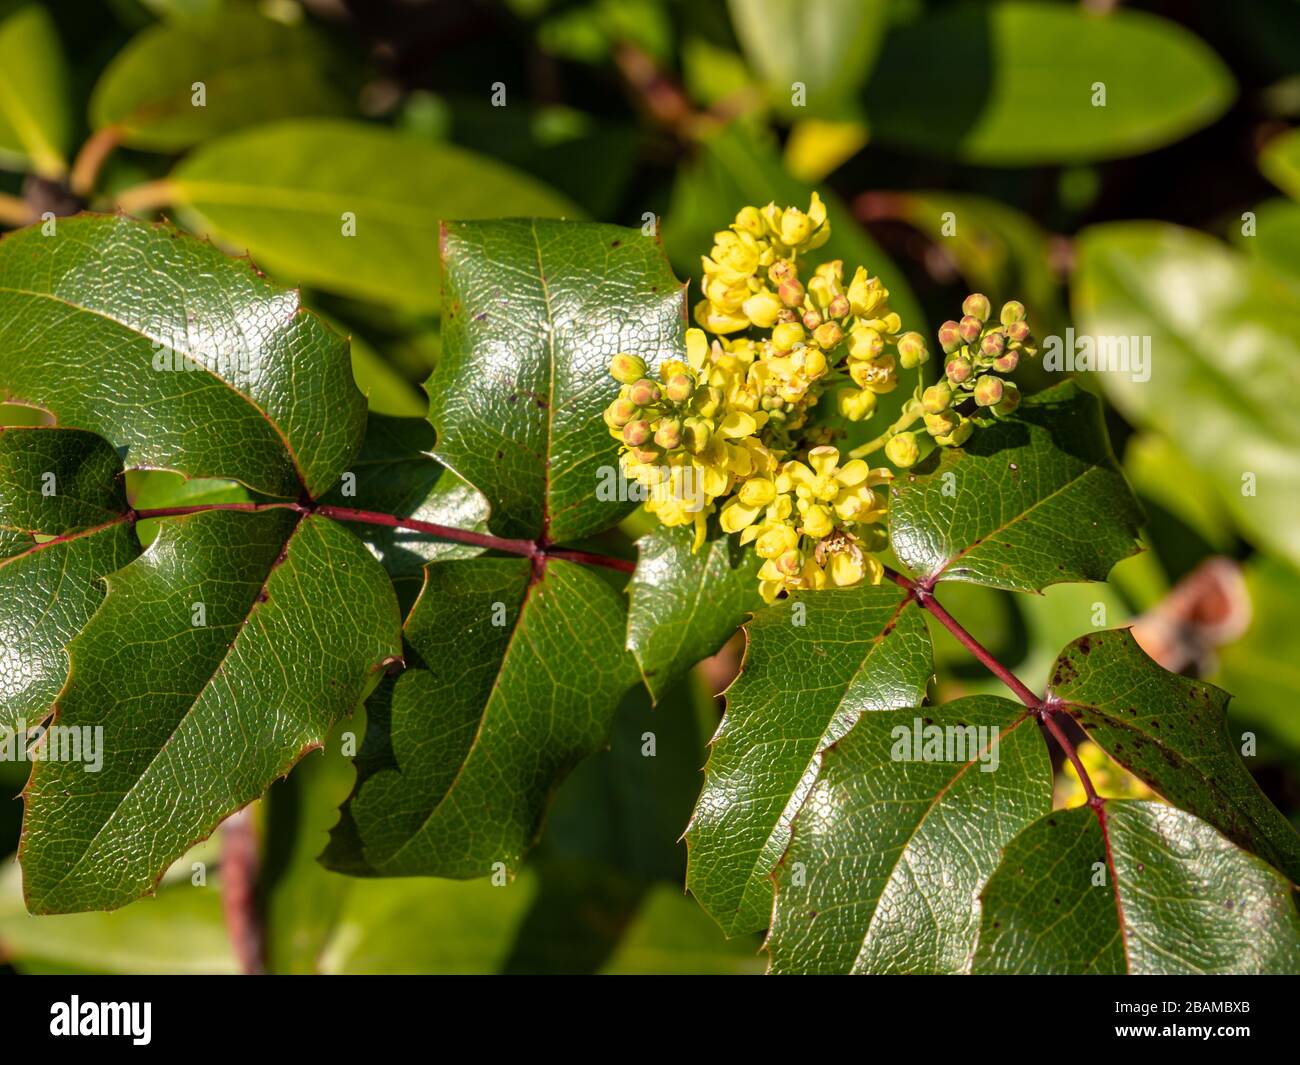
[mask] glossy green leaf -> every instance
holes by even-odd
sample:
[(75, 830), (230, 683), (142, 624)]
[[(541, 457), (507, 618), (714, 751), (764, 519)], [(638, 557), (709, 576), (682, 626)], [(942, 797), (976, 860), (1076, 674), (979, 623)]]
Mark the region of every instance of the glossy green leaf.
[(976, 432), (962, 449), (939, 448), (929, 459), (896, 479), (890, 491), (890, 535), (895, 554), (921, 579), (966, 581), (1016, 591), (1037, 591), (1059, 581), (1104, 580), (1113, 564), (1139, 550), (1136, 535), (1142, 517), (1110, 449), (1097, 400), (1069, 381), (1027, 399), (1014, 417)]
[(59, 220), (56, 236), (44, 236), (39, 226), (9, 234), (0, 244), (0, 397), (48, 409), (61, 425), (94, 431), (125, 451), (125, 465), (173, 469), (192, 477), (230, 477), (264, 493), (297, 499), (304, 489), (317, 496), (334, 484), (360, 445), (366, 406), (352, 379), (346, 341), (302, 309), (296, 293), (278, 288), (258, 275), (249, 262), (228, 259), (214, 248), (165, 225), (148, 224), (120, 216), (83, 216)]
[(695, 663), (717, 652), (752, 611), (760, 610), (763, 604), (758, 592), (757, 570), (762, 560), (752, 551), (742, 550), (731, 536), (721, 535), (707, 540), (693, 552), (694, 534), (692, 527), (659, 527), (638, 540), (639, 559), (629, 585), (629, 603), (627, 647), (635, 656), (645, 684), (655, 700)]
[(309, 25), (287, 25), (239, 6), (206, 16), (161, 23), (146, 28), (116, 55), (96, 85), (90, 104), (90, 121), (96, 130), (115, 126), (130, 147), (165, 152), (177, 151), (245, 126), (298, 116), (346, 113), (355, 93), (349, 90), (358, 79), (337, 60), (324, 40)]
[(54, 20), (43, 6), (30, 3), (0, 21), (0, 165), (17, 169), (30, 168), (45, 178), (61, 178), (67, 168), (66, 155), (72, 136), (67, 65)]
[(847, 736), (825, 752), (823, 770), (795, 818), (792, 840), (777, 872), (776, 902), (767, 947), (775, 973), (960, 973), (968, 970), (979, 927), (979, 889), (1001, 860), (1001, 849), (1023, 829), (1051, 809), (1052, 775), (1048, 751), (1035, 723), (1020, 704), (992, 696), (973, 696), (940, 706), (865, 713)]
[(87, 622), (104, 597), (100, 579), (133, 559), (140, 549), (128, 522), (120, 457), (102, 438), (77, 430), (34, 428), (0, 428), (0, 736), (37, 725), (48, 713), (69, 669), (64, 646)]
[(436, 310), (439, 305), (439, 225), (442, 220), (493, 217), (580, 217), (582, 212), (568, 200), (528, 176), (471, 151), (362, 123), (321, 118), (268, 124), (209, 143), (185, 159), (169, 178), (172, 199), (187, 219), (228, 244), (248, 249), (262, 264), (294, 283), (309, 283), (331, 291), (418, 310)]
[[(427, 420), (416, 418), (396, 418), (372, 413), (368, 420), (365, 442), (337, 487), (320, 499), (321, 503), (365, 511), (371, 511), (473, 531), (486, 532), (488, 506), (484, 496), (431, 456), (435, 435)], [(404, 609), (413, 604), (424, 579), (424, 563), (438, 560), (474, 557), (483, 548), (437, 539), (425, 533), (371, 524), (352, 524), (349, 528), (367, 544), (393, 580)]]
[(1110, 800), (1103, 806), (1105, 829), (1095, 811), (1087, 806), (1051, 813), (1024, 831), (1007, 848), (1003, 861), (982, 892), (983, 913), (974, 969), (976, 973), (1066, 974), (1206, 974), (1293, 973), (1300, 965), (1300, 921), (1289, 883), (1263, 862), (1244, 852), (1193, 815), (1161, 803)]
[(1247, 771), (1226, 728), (1225, 712), (1229, 695), (1211, 685), (1165, 671), (1144, 653), (1128, 628), (1086, 634), (1064, 649), (1054, 665), (1048, 692), (1112, 758), (1173, 803), (1208, 822), (1240, 846), (1254, 852), (1296, 881), (1300, 881), (1300, 835), (1265, 797)]
[(1122, 372), (1095, 375), (1107, 396), (1130, 422), (1162, 433), (1211, 478), (1223, 503), (1249, 538), (1300, 565), (1300, 524), (1294, 520), (1296, 499), (1300, 497), (1300, 464), (1294, 460), (1300, 444), (1300, 410), (1278, 398), (1300, 390), (1300, 297), (1294, 284), (1207, 235), (1161, 223), (1117, 223), (1089, 228), (1081, 234), (1072, 296), (1079, 332), (1099, 336), (1151, 338), (1150, 380), (1138, 382)]
[(772, 873), (789, 843), (791, 824), (817, 779), (825, 750), (845, 735), (864, 714), (920, 704), (933, 671), (929, 641), (919, 612), (891, 585), (796, 594), (759, 613), (746, 627), (748, 642), (742, 671), (728, 691), (726, 716), (712, 742), (703, 788), (687, 832), (689, 889), (729, 935), (766, 927), (772, 909)]
[(333, 521), (276, 507), (254, 513), (209, 511), (169, 520), (147, 552), (106, 580), (108, 592), (99, 610), (69, 646), (70, 676), (58, 699), (48, 756), (35, 764), (28, 788), (21, 857), (28, 908), (35, 913), (117, 908), (150, 890), (167, 867), (228, 815), (259, 796), (370, 692), (385, 665), (400, 656), (399, 617), (393, 591), (382, 569), (357, 539)]
[(606, 743), (619, 698), (636, 679), (630, 656), (623, 650), (625, 611), (616, 591), (584, 566), (550, 561), (539, 574), (529, 559), (477, 558), (429, 564), (424, 589), (405, 626), (405, 638), (416, 656), (393, 686), (370, 704), (367, 747), (382, 747), (379, 753), (362, 752), (357, 785), (324, 858), (331, 867), (351, 872), (467, 878), (490, 874), (498, 862), (513, 873), (536, 835), (552, 791), (574, 764)]
[(656, 240), (637, 231), (608, 225), (512, 220), (446, 224), (442, 238), (446, 306), (441, 357), (429, 382), (430, 419), (438, 433), (436, 457), (485, 494), (492, 505), (491, 529), (501, 536), (574, 540), (607, 529), (635, 508), (636, 502), (601, 499), (597, 490), (603, 474), (616, 471), (616, 449), (601, 414), (620, 388), (607, 371), (611, 357), (620, 352), (639, 354), (653, 367), (684, 352), (683, 294)]
[[(795, 116), (832, 114), (840, 110), (870, 73), (885, 31), (889, 5), (887, 0), (826, 0), (812, 5), (794, 0), (729, 0), (730, 19), (750, 64), (767, 85), (771, 99), (781, 112)], [(796, 82), (804, 87), (802, 103), (791, 103)]]
[[(1015, 166), (1112, 158), (1146, 152), (1177, 140), (1219, 118), (1235, 97), (1235, 83), (1223, 63), (1206, 44), (1174, 22), (1123, 8), (1096, 15), (1076, 6), (1018, 0), (978, 3), (968, 1), (932, 12), (899, 26), (887, 36), (866, 94), (869, 117), (877, 137), (895, 144), (979, 164)], [(1097, 94), (1104, 85), (1104, 107)]]

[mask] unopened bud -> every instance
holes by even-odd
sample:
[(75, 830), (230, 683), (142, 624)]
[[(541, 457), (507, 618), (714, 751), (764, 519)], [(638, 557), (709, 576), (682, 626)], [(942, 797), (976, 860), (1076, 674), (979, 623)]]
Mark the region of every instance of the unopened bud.
[(639, 407), (650, 407), (656, 404), (661, 397), (661, 389), (659, 384), (647, 378), (642, 378), (630, 386), (627, 395), (632, 402)]
[(662, 450), (652, 444), (629, 448), (629, 453), (636, 462), (642, 464), (650, 464), (657, 463), (662, 457)]
[(772, 283), (778, 286), (787, 280), (797, 276), (793, 265), (789, 260), (778, 259), (769, 267), (768, 276)]
[(756, 237), (762, 236), (764, 231), (762, 218), (757, 208), (753, 206), (746, 206), (739, 211), (735, 218), (735, 225), (740, 229)]
[(974, 424), (970, 419), (962, 417), (956, 429), (945, 438), (936, 438), (936, 442), (944, 446), (960, 446), (971, 436), (974, 430)]
[(1024, 305), (1018, 301), (1008, 301), (1002, 307), (1000, 313), (1000, 322), (1005, 326), (1009, 326), (1015, 322), (1024, 321), (1026, 313)]
[(1005, 353), (993, 361), (992, 365), (994, 369), (1000, 373), (1008, 373), (1012, 372), (1017, 368), (1019, 359), (1019, 353), (1015, 350), (1005, 351)]
[(973, 343), (980, 335), (983, 329), (983, 324), (977, 317), (966, 315), (958, 324), (958, 331), (963, 341)]
[(926, 414), (924, 420), (927, 433), (936, 438), (945, 436), (953, 431), (959, 423), (960, 417), (955, 411), (945, 410), (940, 412)]
[(988, 320), (991, 315), (991, 304), (987, 297), (980, 293), (973, 293), (964, 300), (962, 307), (964, 315), (974, 317), (982, 323)]
[(974, 390), (974, 398), (977, 405), (984, 407), (993, 406), (1001, 400), (1003, 395), (1003, 382), (1001, 378), (987, 373), (976, 382)]
[(663, 419), (659, 424), (654, 436), (654, 441), (658, 446), (670, 451), (680, 446), (683, 438), (681, 422), (676, 419)]
[(1012, 382), (1004, 382), (1001, 400), (991, 408), (997, 417), (1006, 417), (1013, 413), (1020, 405), (1021, 395), (1016, 385)]
[(1003, 352), (1006, 342), (1005, 334), (999, 331), (993, 331), (984, 336), (980, 345), (981, 353), (986, 357), (995, 358)]
[(610, 373), (619, 383), (630, 385), (642, 378), (648, 373), (647, 366), (644, 360), (637, 356), (625, 353), (619, 353), (612, 358), (610, 364)]
[(928, 413), (938, 413), (948, 409), (952, 401), (952, 390), (946, 382), (940, 382), (925, 389), (922, 395), (922, 407)]
[(651, 437), (651, 427), (649, 421), (642, 419), (636, 419), (625, 424), (622, 430), (622, 440), (631, 447), (639, 447), (645, 444)]
[(775, 323), (782, 308), (781, 302), (777, 295), (769, 290), (764, 289), (745, 299), (742, 304), (742, 309), (746, 317), (756, 326), (760, 328), (769, 328)]
[(948, 362), (945, 368), (946, 375), (953, 384), (962, 384), (970, 378), (972, 371), (972, 365), (969, 359), (963, 356), (958, 356)]
[(611, 403), (604, 413), (604, 419), (607, 425), (616, 429), (621, 429), (630, 421), (636, 417), (639, 411), (635, 404), (625, 397), (619, 397)]
[(938, 339), (945, 354), (950, 354), (958, 349), (962, 344), (962, 339), (957, 321), (949, 320), (942, 325), (938, 332)]
[(804, 286), (797, 279), (792, 277), (782, 282), (779, 287), (778, 292), (779, 299), (786, 307), (797, 308), (803, 304), (805, 295)]
[(920, 449), (915, 434), (911, 432), (904, 432), (896, 435), (886, 442), (885, 449), (885, 455), (890, 462), (899, 468), (907, 468), (915, 464), (920, 456)]
[(823, 322), (821, 312), (814, 308), (810, 308), (804, 312), (801, 319), (805, 327), (809, 330), (816, 330)]
[(843, 319), (849, 314), (851, 308), (849, 299), (845, 295), (841, 294), (836, 296), (832, 299), (827, 307), (828, 316), (837, 319)]
[(843, 331), (838, 323), (834, 321), (829, 321), (824, 323), (815, 330), (813, 336), (815, 341), (823, 350), (830, 351), (838, 345), (843, 338)]
[(671, 376), (664, 386), (664, 393), (668, 399), (674, 403), (686, 402), (693, 394), (695, 389), (695, 382), (688, 374), (680, 373)]
[(1028, 323), (1023, 320), (1019, 320), (1008, 325), (1006, 331), (1008, 336), (1014, 341), (1021, 344), (1027, 344), (1030, 340), (1030, 329)]
[(900, 366), (905, 369), (911, 369), (927, 361), (928, 355), (924, 339), (918, 332), (906, 332), (897, 340), (897, 347)]

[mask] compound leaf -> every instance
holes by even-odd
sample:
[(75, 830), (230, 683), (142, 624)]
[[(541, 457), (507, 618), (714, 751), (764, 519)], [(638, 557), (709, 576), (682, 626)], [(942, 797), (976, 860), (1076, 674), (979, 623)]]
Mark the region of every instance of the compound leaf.
[(117, 908), (152, 890), (167, 867), (229, 814), (256, 798), (307, 751), (321, 745), (334, 721), (357, 706), (374, 686), (384, 665), (400, 656), (400, 620), (393, 591), (382, 569), (355, 537), (328, 519), (276, 507), (255, 512), (207, 511), (164, 521), (159, 536), (141, 557), (106, 579), (107, 593), (100, 608), (68, 647), (69, 677), (56, 702), (54, 721), (24, 794), (26, 811), (21, 850), (27, 906), (34, 913)]
[(1063, 650), (1052, 668), (1048, 696), (1062, 701), (1064, 710), (1114, 759), (1171, 802), (1211, 824), (1231, 840), (1271, 863), (1294, 881), (1300, 881), (1300, 836), (1260, 790), (1245, 768), (1227, 731), (1226, 712), (1229, 694), (1215, 687), (1165, 670), (1146, 655), (1127, 628), (1085, 634)]
[(1047, 747), (1022, 705), (995, 696), (974, 696), (936, 707), (865, 713), (850, 733), (825, 753), (823, 771), (795, 819), (792, 841), (777, 873), (776, 905), (767, 946), (776, 973), (960, 973), (969, 970), (979, 927), (979, 890), (1000, 861), (1002, 848), (1051, 807), (1052, 773)]
[(746, 627), (748, 642), (742, 671), (728, 691), (726, 715), (712, 742), (703, 788), (687, 832), (689, 889), (729, 935), (766, 927), (772, 907), (771, 874), (789, 843), (791, 823), (817, 779), (825, 750), (846, 734), (864, 714), (920, 704), (933, 671), (929, 640), (919, 611), (892, 585), (794, 594), (760, 613)]
[(474, 558), (428, 564), (425, 586), (405, 626), (405, 638), (415, 654), (410, 668), (368, 705), (370, 727), (356, 785), (324, 858), (332, 868), (383, 875), (430, 875), (466, 878), (490, 874), (498, 862), (513, 873), (536, 835), (551, 792), (574, 765), (606, 743), (620, 697), (635, 680), (635, 669), (623, 647), (625, 613), (616, 590), (584, 566), (554, 560), (538, 571), (530, 559)]
[(1108, 800), (1100, 816), (1087, 806), (1047, 814), (1013, 840), (982, 894), (983, 912), (974, 968), (975, 973), (1114, 974), (1294, 973), (1300, 964), (1300, 921), (1289, 883), (1268, 865), (1237, 847), (1194, 815), (1158, 802)]

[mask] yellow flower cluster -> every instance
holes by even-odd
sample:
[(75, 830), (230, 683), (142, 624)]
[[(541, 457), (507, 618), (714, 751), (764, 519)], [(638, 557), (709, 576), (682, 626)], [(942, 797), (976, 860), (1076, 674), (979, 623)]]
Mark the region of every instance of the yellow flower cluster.
[(624, 445), (620, 460), (624, 474), (646, 488), (648, 510), (667, 526), (694, 524), (696, 549), (705, 539), (708, 518), (716, 512), (722, 529), (753, 545), (761, 559), (760, 592), (769, 603), (784, 590), (853, 585), (882, 579), (882, 565), (870, 554), (884, 546), (888, 472), (856, 459), (842, 463), (838, 448), (821, 444), (806, 426), (809, 413), (830, 385), (844, 385), (837, 398), (840, 413), (857, 422), (873, 415), (877, 396), (896, 388), (898, 369), (916, 367), (929, 357), (920, 334), (904, 333), (881, 282), (860, 266), (846, 285), (842, 261), (822, 262), (802, 282), (800, 256), (823, 245), (831, 234), (825, 208), (815, 193), (808, 210), (744, 207), (729, 228), (716, 234), (710, 254), (704, 257), (703, 297), (693, 310), (699, 328), (687, 330), (685, 360), (664, 361), (653, 379), (643, 359), (630, 353), (614, 356), (610, 372), (623, 388), (604, 414), (610, 433)]

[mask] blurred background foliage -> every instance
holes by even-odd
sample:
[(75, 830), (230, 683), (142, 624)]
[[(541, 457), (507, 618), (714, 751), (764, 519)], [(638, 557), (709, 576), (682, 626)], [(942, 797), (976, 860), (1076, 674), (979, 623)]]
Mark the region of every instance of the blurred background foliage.
[[(1039, 336), (1065, 331), (1151, 337), (1153, 377), (1143, 384), (1116, 373), (1084, 376), (1106, 400), (1114, 447), (1148, 512), (1147, 553), (1119, 565), (1107, 585), (1057, 586), (1038, 598), (946, 584), (948, 607), (1033, 687), (1064, 643), (1090, 629), (1134, 623), (1145, 647), (1168, 667), (1204, 675), (1231, 690), (1230, 728), (1258, 739), (1248, 763), (1270, 797), (1296, 821), (1300, 812), (1300, 282), (1300, 22), (1300, 1), (1072, 0), (301, 0), (0, 0), (0, 225), (87, 208), (165, 215), (255, 261), (352, 337), (355, 377), (376, 413), (419, 418), (426, 408), (420, 386), (439, 355), (438, 219), (535, 214), (656, 225), (679, 277), (694, 278), (712, 236), (743, 203), (805, 203), (814, 187), (827, 199), (835, 232), (824, 253), (883, 276), (907, 325), (932, 332), (972, 289), (1027, 303)], [(683, 832), (739, 648), (735, 641), (652, 707), (641, 691), (626, 697), (610, 750), (579, 767), (557, 795), (540, 848), (514, 883), (345, 879), (314, 862), (353, 776), (343, 741), (365, 729), (361, 713), (253, 808), (261, 868), (256, 887), (265, 968), (283, 972), (761, 972), (757, 939), (727, 940), (683, 892)], [(27, 917), (13, 859), (0, 871), (0, 963), (22, 972), (237, 972), (241, 966), (222, 912), (223, 830), (172, 869), (154, 897), (112, 914)], [(998, 689), (942, 629), (936, 629), (936, 697)], [(132, 474), (136, 500), (239, 498), (231, 484)], [(0, 805), (0, 855), (17, 848), (21, 802)], [(19, 793), (27, 765), (2, 762), (0, 788)], [(1021, 366), (1021, 388), (1041, 388), (1051, 376), (1038, 365)], [(346, 210), (359, 216), (355, 239), (332, 239)], [(8, 422), (37, 419), (40, 412), (0, 407)]]

